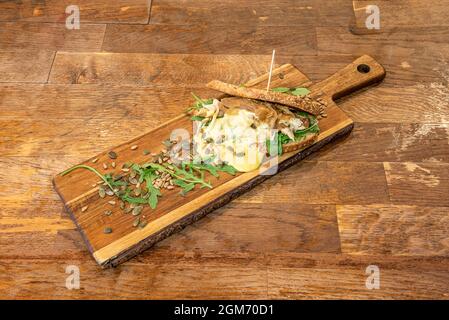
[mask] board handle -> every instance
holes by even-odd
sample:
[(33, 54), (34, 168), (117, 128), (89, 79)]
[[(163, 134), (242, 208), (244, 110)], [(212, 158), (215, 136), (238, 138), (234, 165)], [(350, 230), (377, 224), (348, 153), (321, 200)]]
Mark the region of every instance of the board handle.
[(386, 73), (384, 67), (371, 57), (367, 55), (363, 55), (345, 67), (326, 79), (314, 85), (310, 88), (313, 92), (321, 91), (326, 95), (331, 96), (334, 100), (374, 83), (381, 81), (385, 77)]

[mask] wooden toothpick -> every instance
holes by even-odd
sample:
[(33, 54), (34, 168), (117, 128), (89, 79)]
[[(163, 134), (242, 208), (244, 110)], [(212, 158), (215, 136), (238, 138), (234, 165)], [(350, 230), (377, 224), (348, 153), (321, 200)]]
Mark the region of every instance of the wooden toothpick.
[(268, 82), (266, 91), (268, 92), (270, 88), (271, 79), (275, 56), (275, 50), (273, 50), (271, 62), (269, 74)]

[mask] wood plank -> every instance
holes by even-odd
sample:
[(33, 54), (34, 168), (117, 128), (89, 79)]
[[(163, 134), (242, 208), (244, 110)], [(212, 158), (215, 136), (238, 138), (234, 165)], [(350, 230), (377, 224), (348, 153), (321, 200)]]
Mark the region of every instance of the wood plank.
[(366, 13), (367, 6), (371, 5), (375, 5), (379, 7), (381, 20), (381, 28), (378, 32), (385, 32), (396, 27), (407, 27), (411, 26), (418, 27), (442, 27), (449, 26), (446, 13), (447, 11), (447, 3), (443, 1), (433, 1), (431, 4), (417, 0), (397, 0), (393, 1), (383, 0), (364, 0), (360, 1), (353, 1), (354, 10), (356, 23), (356, 27), (360, 29), (366, 29), (365, 22), (369, 14)]
[[(447, 62), (444, 58), (445, 52), (449, 52), (449, 47), (445, 44), (436, 45), (424, 50), (417, 49), (411, 54), (401, 54), (397, 52), (393, 55), (377, 55), (376, 58), (384, 66), (388, 73), (381, 85), (383, 88), (388, 87), (403, 88), (404, 86), (427, 85), (440, 83), (444, 84), (447, 77)], [(285, 56), (281, 54), (277, 54), (276, 59), (277, 63), (290, 63), (298, 67), (309, 77), (314, 81), (321, 79), (339, 70), (340, 66), (348, 63), (354, 60), (357, 56), (350, 54), (336, 54), (320, 53), (318, 56), (314, 55), (303, 55)]]
[(442, 83), (434, 83), (404, 87), (399, 90), (395, 88), (384, 88), (381, 86), (364, 91), (357, 95), (349, 98), (340, 100), (339, 104), (346, 114), (358, 122), (387, 123), (401, 123), (405, 124), (410, 123), (445, 124), (449, 122), (448, 111), (449, 113), (449, 89), (446, 84)]
[(216, 79), (237, 84), (244, 83), (269, 71), (271, 56), (267, 55), (229, 55), (161, 54), (115, 53), (80, 53), (58, 52), (56, 56), (49, 81), (50, 83), (77, 84), (105, 84), (136, 85), (140, 86), (157, 85), (170, 87), (187, 86), (203, 86), (212, 79)]
[(310, 0), (279, 0), (274, 3), (268, 0), (252, 0), (243, 2), (236, 0), (228, 0), (224, 2), (219, 2), (215, 1), (212, 6), (210, 1), (202, 0), (198, 0), (188, 1), (188, 3), (171, 0), (158, 0), (153, 3), (150, 22), (152, 24), (191, 25), (196, 25), (200, 24), (229, 26), (232, 25), (240, 25), (245, 26), (252, 25), (275, 26), (291, 26), (342, 25), (347, 26), (353, 15), (353, 10), (351, 2), (346, 0), (334, 0), (331, 5), (329, 1), (321, 0), (310, 1)]
[[(4, 298), (15, 299), (30, 297), (34, 299), (78, 299), (97, 298), (110, 299), (114, 297), (124, 299), (161, 299), (170, 297), (174, 299), (197, 299), (206, 297), (219, 299), (230, 298), (267, 298), (266, 269), (253, 264), (237, 265), (229, 256), (222, 260), (215, 259), (211, 262), (203, 264), (185, 262), (183, 258), (181, 262), (140, 264), (131, 264), (124, 268), (105, 270), (99, 278), (98, 267), (81, 259), (51, 260), (36, 260), (31, 264), (26, 260), (0, 260), (0, 296)], [(67, 275), (64, 268), (69, 265), (75, 265), (80, 267), (80, 285), (83, 290), (68, 290), (65, 286)]]
[[(286, 254), (273, 256), (268, 271), (268, 294), (270, 299), (305, 299), (309, 298), (336, 299), (449, 299), (449, 274), (443, 269), (448, 267), (449, 259), (445, 258), (405, 257), (394, 257), (381, 255), (375, 256), (327, 255)], [(367, 290), (365, 283), (368, 276), (365, 271), (369, 265), (378, 265), (380, 272), (380, 289)]]
[(125, 52), (170, 53), (185, 54), (189, 53), (198, 54), (271, 54), (273, 48), (286, 55), (299, 53), (306, 54), (316, 54), (316, 37), (309, 27), (298, 26), (295, 30), (295, 41), (291, 41), (290, 37), (283, 37), (279, 35), (292, 33), (291, 27), (275, 26), (271, 27), (259, 26), (249, 26), (244, 30), (237, 26), (230, 26), (226, 29), (219, 26), (198, 25), (192, 26), (154, 25), (141, 26), (116, 25), (107, 25), (102, 51), (111, 52)]
[(66, 29), (65, 24), (53, 23), (8, 22), (0, 22), (0, 45), (3, 50), (14, 50), (18, 49), (35, 50), (51, 50), (55, 51), (59, 50), (70, 51), (100, 51), (105, 31), (105, 25), (95, 24), (86, 24), (78, 30), (70, 30)]
[[(202, 85), (198, 87), (180, 86), (166, 88), (157, 85), (145, 87), (110, 85), (46, 85), (0, 84), (0, 120), (16, 121), (19, 127), (28, 125), (28, 123), (18, 124), (23, 121), (33, 122), (36, 128), (36, 132), (40, 131), (46, 120), (55, 122), (60, 127), (51, 129), (56, 137), (72, 127), (71, 122), (66, 120), (86, 121), (85, 129), (90, 133), (95, 129), (88, 124), (93, 115), (96, 115), (92, 121), (102, 123), (99, 127), (104, 129), (109, 127), (111, 122), (121, 120), (115, 125), (125, 124), (130, 121), (129, 125), (133, 123), (143, 127), (147, 130), (183, 112), (193, 100), (192, 91), (202, 97), (213, 97), (218, 94)], [(10, 125), (5, 133), (16, 135), (28, 134), (21, 133)], [(116, 135), (123, 136), (123, 132), (112, 129), (109, 133), (113, 141)]]
[(419, 205), (436, 207), (441, 206), (449, 206), (449, 164), (445, 163), (390, 163), (388, 162), (384, 164), (388, 185), (389, 192), (392, 203), (399, 204)]
[(36, 51), (21, 51), (0, 51), (0, 82), (20, 82), (43, 83), (47, 81), (55, 54), (55, 52), (42, 50)]
[[(85, 23), (123, 23), (146, 24), (149, 19), (149, 10), (151, 6), (151, 0), (118, 0), (114, 1), (102, 0), (77, 0), (76, 5), (80, 8), (81, 25)], [(20, 1), (4, 1), (0, 2), (0, 21), (43, 22), (51, 22), (64, 23), (68, 14), (65, 13), (66, 7), (74, 4), (73, 1), (65, 0), (48, 0), (44, 1), (26, 0)]]
[[(212, 298), (221, 299), (227, 298), (246, 299), (254, 298), (299, 299), (307, 298), (384, 299), (449, 299), (448, 258), (432, 257), (357, 256), (334, 254), (281, 253), (268, 255), (239, 253), (205, 254), (197, 252), (158, 257), (142, 262), (138, 259), (114, 269), (103, 270), (99, 278), (98, 267), (82, 258), (66, 259), (36, 259), (32, 263), (25, 259), (0, 259), (0, 298), (68, 299), (112, 299), (116, 298), (141, 299)], [(80, 267), (81, 275), (81, 290), (66, 290), (65, 283), (67, 276), (64, 268), (69, 265), (76, 265)], [(380, 290), (367, 290), (365, 286), (366, 277), (365, 270), (367, 266), (372, 264), (380, 266)]]
[[(448, 48), (447, 44), (449, 40), (449, 32), (448, 28), (442, 27), (416, 27), (410, 26), (406, 27), (395, 28), (388, 32), (377, 33), (364, 36), (351, 33), (347, 28), (341, 27), (317, 27), (317, 49), (320, 54), (351, 54), (356, 55), (367, 54), (377, 58), (378, 57), (389, 58), (395, 56), (412, 56), (416, 53), (433, 52), (432, 48), (436, 46), (440, 48), (441, 52), (447, 52)], [(384, 62), (379, 59), (380, 64)]]
[(319, 252), (340, 253), (340, 246), (338, 229), (334, 206), (309, 205), (288, 203), (289, 204), (249, 204), (232, 202), (226, 206), (215, 211), (199, 221), (159, 244), (156, 250), (167, 252), (182, 252), (196, 250), (203, 252), (258, 252), (262, 253), (293, 252)]
[(203, 24), (224, 26), (239, 25), (249, 26), (252, 25), (275, 26), (296, 26), (313, 25), (316, 21), (316, 11), (311, 1), (305, 0), (284, 0), (273, 2), (269, 0), (252, 0), (243, 2), (236, 0), (229, 0), (224, 2), (214, 1), (212, 5), (211, 2), (206, 0), (192, 0), (187, 3), (185, 1), (167, 0), (155, 0), (152, 7), (150, 24), (193, 25)]
[(375, 205), (365, 206), (355, 205), (353, 206), (337, 206), (338, 222), (343, 253), (352, 254), (374, 254), (423, 256), (449, 256), (449, 207), (423, 207), (404, 205), (389, 206), (381, 205)]
[(337, 145), (329, 145), (323, 148), (311, 156), (308, 160), (329, 161), (355, 161), (378, 162), (444, 162), (449, 163), (449, 150), (448, 146), (449, 136), (449, 124), (415, 124), (365, 123), (356, 123), (352, 133)]
[(325, 162), (303, 161), (302, 163), (282, 172), (271, 178), (269, 183), (263, 183), (234, 201), (250, 203), (295, 203), (318, 204), (358, 204), (389, 203), (388, 193), (382, 163), (350, 162)]

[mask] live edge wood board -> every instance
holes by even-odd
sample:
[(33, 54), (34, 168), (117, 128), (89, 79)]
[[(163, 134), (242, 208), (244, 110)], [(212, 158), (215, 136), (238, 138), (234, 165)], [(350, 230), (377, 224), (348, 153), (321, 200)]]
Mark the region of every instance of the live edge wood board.
[[(107, 202), (113, 198), (101, 198), (98, 194), (98, 187), (92, 187), (100, 179), (90, 171), (80, 169), (63, 176), (59, 174), (54, 177), (53, 183), (65, 206), (84, 238), (88, 248), (97, 262), (103, 267), (115, 266), (129, 259), (163, 239), (178, 231), (240, 195), (271, 176), (260, 174), (260, 170), (233, 176), (222, 173), (218, 179), (211, 177), (212, 189), (196, 189), (190, 192), (184, 197), (180, 196), (177, 191), (164, 191), (156, 209), (151, 209), (147, 205), (141, 214), (147, 216), (148, 224), (142, 229), (131, 226), (134, 218), (131, 214), (126, 214), (117, 206), (112, 206)], [(361, 88), (380, 81), (385, 77), (385, 69), (370, 56), (362, 56), (330, 77), (318, 83), (313, 83), (295, 67), (289, 64), (283, 65), (273, 71), (272, 87), (284, 87), (306, 86), (312, 91), (312, 95), (324, 99), (328, 106), (326, 110), (327, 117), (319, 120), (320, 135), (313, 145), (307, 146), (302, 150), (282, 155), (278, 162), (277, 172), (284, 170), (330, 142), (349, 133), (353, 127), (353, 121), (334, 103), (335, 99)], [(83, 162), (103, 173), (118, 173), (125, 162), (145, 163), (150, 157), (142, 152), (146, 149), (156, 154), (164, 148), (162, 141), (166, 140), (174, 129), (182, 128), (192, 133), (192, 122), (186, 114), (180, 116), (126, 143), (109, 149)], [(110, 150), (114, 150), (118, 155), (115, 169), (104, 170), (102, 166), (103, 162), (112, 163), (107, 154)], [(246, 85), (261, 88), (266, 88), (268, 74), (249, 81)], [(103, 233), (105, 226), (111, 227), (114, 232), (107, 234)], [(111, 210), (112, 214), (108, 216), (104, 215), (105, 210)], [(138, 145), (138, 150), (131, 150), (132, 145)], [(83, 206), (88, 206), (88, 210), (81, 212)], [(185, 107), (189, 105), (192, 101), (185, 101)], [(98, 158), (97, 163), (91, 163), (94, 158)]]

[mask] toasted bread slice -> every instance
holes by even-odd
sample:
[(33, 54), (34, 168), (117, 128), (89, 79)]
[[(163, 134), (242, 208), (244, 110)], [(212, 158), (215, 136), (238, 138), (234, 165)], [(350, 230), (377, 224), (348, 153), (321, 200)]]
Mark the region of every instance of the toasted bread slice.
[(292, 142), (282, 145), (282, 149), (283, 153), (286, 153), (300, 150), (305, 148), (309, 146), (315, 142), (318, 137), (318, 133), (309, 133), (305, 138), (300, 141), (296, 142)]
[(306, 97), (290, 95), (285, 93), (269, 91), (259, 89), (243, 87), (230, 84), (217, 80), (213, 80), (207, 84), (207, 87), (223, 92), (230, 95), (246, 98), (265, 101), (282, 104), (303, 111), (310, 113), (317, 116), (325, 106), (321, 103), (307, 96)]

